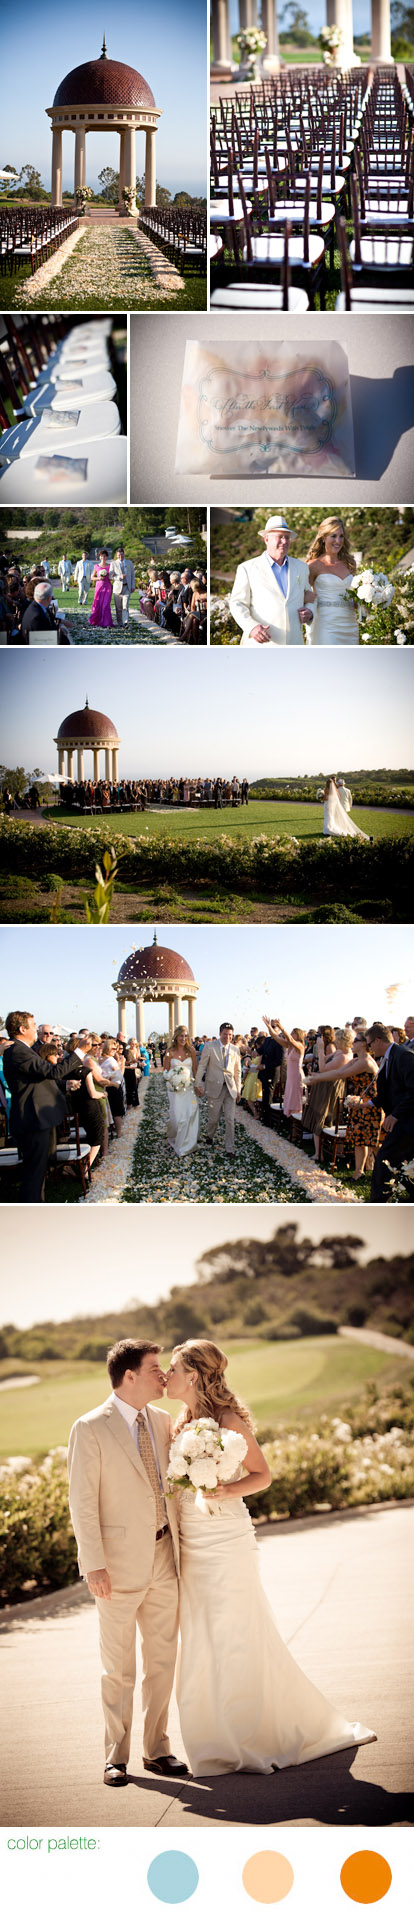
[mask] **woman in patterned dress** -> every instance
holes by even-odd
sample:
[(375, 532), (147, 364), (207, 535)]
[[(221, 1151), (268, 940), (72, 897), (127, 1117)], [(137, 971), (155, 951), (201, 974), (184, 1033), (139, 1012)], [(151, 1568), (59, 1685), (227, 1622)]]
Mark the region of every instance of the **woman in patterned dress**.
[[(359, 1034), (355, 1038), (352, 1050), (352, 1059), (343, 1064), (340, 1068), (335, 1067), (335, 1077), (344, 1081), (357, 1079), (359, 1084), (359, 1092), (349, 1097), (346, 1136), (346, 1145), (353, 1144), (355, 1162), (354, 1179), (359, 1180), (363, 1176), (370, 1150), (377, 1152), (383, 1112), (377, 1103), (376, 1082), (378, 1067), (368, 1048), (366, 1036)], [(324, 1080), (328, 1078), (329, 1070), (324, 1070)]]

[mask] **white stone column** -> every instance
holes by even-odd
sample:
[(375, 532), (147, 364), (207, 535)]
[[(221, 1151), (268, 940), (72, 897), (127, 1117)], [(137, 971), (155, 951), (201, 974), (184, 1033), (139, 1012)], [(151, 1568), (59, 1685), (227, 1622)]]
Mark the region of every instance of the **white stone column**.
[(372, 8), (372, 26), (371, 49), (372, 59), (380, 64), (387, 63), (392, 63), (390, 17), (390, 0), (371, 0)]
[(93, 754), (93, 778), (96, 783), (99, 779), (99, 750), (94, 747)]
[(229, 23), (228, 0), (212, 0), (212, 26), (213, 48), (213, 61), (215, 66), (228, 65), (231, 55), (231, 47)]
[(326, 20), (328, 26), (334, 26), (340, 29), (342, 37), (337, 57), (332, 64), (346, 68), (352, 63), (353, 58), (352, 21), (352, 0), (326, 0)]
[(118, 778), (118, 749), (114, 748), (112, 751), (112, 782), (115, 783)]
[(133, 193), (133, 203), (132, 210), (136, 210), (136, 162), (135, 139), (135, 126), (129, 126), (125, 132), (125, 186)]
[(68, 780), (74, 781), (73, 763), (74, 757), (73, 748), (69, 747), (67, 751), (67, 774)]
[(65, 772), (65, 752), (63, 747), (58, 746), (58, 767), (59, 775), (64, 776)]
[(62, 206), (62, 130), (54, 126), (52, 134), (52, 167), (51, 200), (52, 206)]
[(279, 64), (279, 46), (277, 17), (275, 0), (261, 0), (261, 23), (262, 29), (266, 34), (267, 43), (263, 57), (265, 67), (268, 59), (271, 59), (273, 69), (277, 59)]
[(122, 1038), (125, 1038), (127, 1034), (127, 1012), (126, 1001), (123, 999), (118, 1002), (119, 1020), (119, 1033)]
[(156, 132), (155, 128), (147, 128), (146, 133), (145, 166), (145, 205), (154, 207), (156, 203)]
[(188, 1019), (189, 1035), (191, 1040), (194, 1040), (196, 1032), (196, 1006), (195, 999), (192, 997), (188, 999)]
[(122, 196), (126, 181), (125, 172), (125, 133), (121, 131), (120, 138), (119, 189), (119, 205), (125, 213), (125, 205)]
[(168, 1004), (169, 1026), (169, 1043), (172, 1040), (174, 1032), (174, 1005), (171, 999)]
[(247, 29), (257, 26), (257, 0), (239, 0), (240, 30)]
[(105, 748), (105, 777), (108, 782), (111, 780), (111, 755), (110, 748)]
[(145, 1043), (145, 1021), (144, 1004), (141, 998), (138, 998), (136, 1002), (136, 1039), (141, 1046)]
[(180, 1025), (181, 1017), (181, 995), (176, 993), (173, 998), (174, 1030)]
[(74, 188), (76, 196), (76, 191), (86, 185), (86, 135), (84, 127), (76, 129), (75, 140)]
[(78, 781), (84, 781), (84, 755), (83, 748), (78, 748), (77, 753), (77, 771)]

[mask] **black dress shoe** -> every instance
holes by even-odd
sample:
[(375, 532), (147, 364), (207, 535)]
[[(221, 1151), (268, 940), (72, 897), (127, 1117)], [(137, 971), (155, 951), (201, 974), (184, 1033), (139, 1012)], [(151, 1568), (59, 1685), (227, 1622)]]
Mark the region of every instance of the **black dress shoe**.
[(176, 1778), (187, 1776), (189, 1769), (185, 1763), (177, 1759), (170, 1754), (151, 1761), (145, 1758), (143, 1760), (144, 1768), (157, 1773)]
[(124, 1786), (128, 1783), (127, 1770), (125, 1764), (118, 1765), (114, 1764), (110, 1764), (105, 1767), (104, 1776), (104, 1783), (112, 1787), (119, 1787)]

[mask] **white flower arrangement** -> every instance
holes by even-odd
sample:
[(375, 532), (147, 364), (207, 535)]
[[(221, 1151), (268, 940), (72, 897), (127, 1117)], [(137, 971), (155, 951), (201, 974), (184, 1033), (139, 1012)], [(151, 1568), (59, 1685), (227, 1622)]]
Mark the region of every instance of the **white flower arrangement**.
[(169, 1071), (167, 1077), (169, 1089), (176, 1094), (180, 1094), (186, 1091), (190, 1085), (188, 1073), (188, 1065), (182, 1064), (177, 1068), (175, 1068), (173, 1072)]
[(236, 42), (240, 48), (241, 54), (253, 58), (260, 52), (263, 51), (267, 43), (267, 36), (261, 29), (255, 28), (241, 30), (236, 37)]
[(357, 599), (360, 604), (370, 607), (388, 607), (394, 595), (394, 587), (385, 573), (375, 572), (371, 568), (367, 568), (356, 574), (346, 593), (346, 597), (352, 600)]
[(337, 26), (333, 25), (323, 27), (320, 32), (319, 37), (322, 45), (330, 51), (337, 49), (343, 43), (343, 30)]
[(230, 1482), (235, 1477), (247, 1451), (247, 1443), (243, 1436), (232, 1430), (221, 1429), (216, 1420), (202, 1417), (186, 1425), (172, 1442), (167, 1473), (170, 1497), (176, 1490), (189, 1491), (196, 1495), (197, 1504), (204, 1509), (203, 1492), (214, 1492), (218, 1485)]

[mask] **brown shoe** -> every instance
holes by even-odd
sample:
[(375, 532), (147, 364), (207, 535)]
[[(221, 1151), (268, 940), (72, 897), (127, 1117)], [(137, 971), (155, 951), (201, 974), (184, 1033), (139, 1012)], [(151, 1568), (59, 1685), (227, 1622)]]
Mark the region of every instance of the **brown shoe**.
[(114, 1764), (110, 1764), (105, 1767), (104, 1776), (104, 1783), (112, 1787), (119, 1787), (124, 1786), (128, 1783), (127, 1770), (125, 1764), (118, 1765)]
[(173, 1755), (169, 1754), (160, 1757), (154, 1760), (143, 1759), (144, 1768), (157, 1773), (175, 1778), (179, 1778), (188, 1775), (188, 1766), (183, 1762), (175, 1758)]

